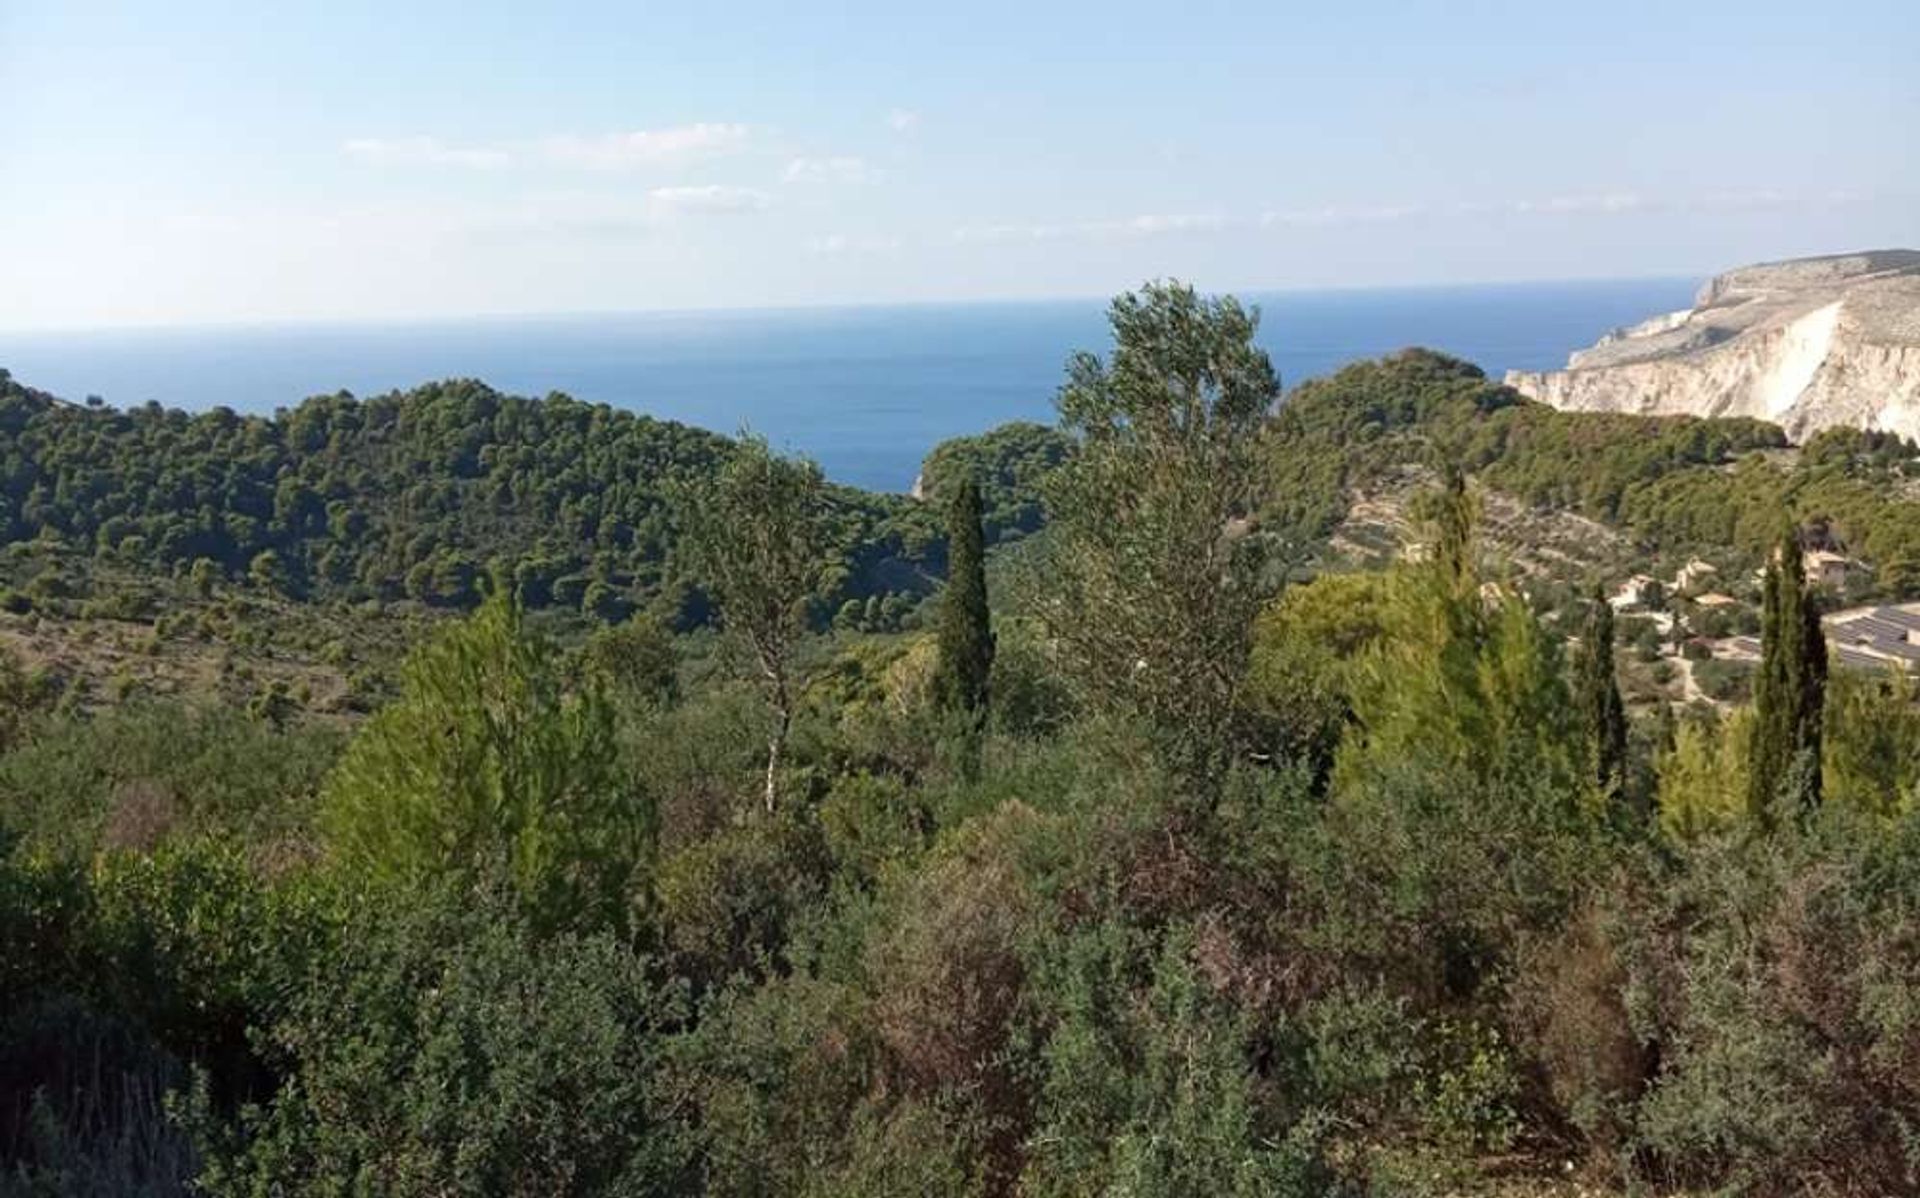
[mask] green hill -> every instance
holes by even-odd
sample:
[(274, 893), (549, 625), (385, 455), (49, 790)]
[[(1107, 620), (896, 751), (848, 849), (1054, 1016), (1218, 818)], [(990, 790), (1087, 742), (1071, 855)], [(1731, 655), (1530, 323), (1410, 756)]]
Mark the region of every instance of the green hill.
[[(686, 483), (711, 473), (732, 449), (730, 440), (692, 427), (555, 395), (537, 400), (505, 395), (474, 380), (450, 380), (363, 401), (345, 394), (312, 398), (268, 417), (238, 415), (222, 407), (196, 415), (151, 404), (125, 411), (65, 404), (0, 374), (0, 531), (8, 541), (53, 540), (113, 562), (173, 575), (193, 572), (244, 579), (303, 600), (415, 600), (435, 607), (468, 608), (477, 602), (490, 570), (512, 578), (529, 608), (565, 607), (613, 617), (640, 605), (662, 604), (684, 622), (701, 619), (700, 601), (682, 586), (673, 561), (677, 494)], [(837, 569), (816, 602), (826, 613), (850, 598), (924, 595), (941, 566), (941, 535), (910, 500), (842, 488), (835, 495)]]

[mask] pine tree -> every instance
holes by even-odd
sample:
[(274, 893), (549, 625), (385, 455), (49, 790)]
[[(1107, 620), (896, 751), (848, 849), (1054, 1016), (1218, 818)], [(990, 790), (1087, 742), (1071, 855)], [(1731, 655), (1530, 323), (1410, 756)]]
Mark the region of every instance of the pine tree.
[(1755, 717), (1752, 727), (1748, 797), (1749, 812), (1764, 824), (1770, 822), (1777, 800), (1805, 810), (1817, 806), (1821, 798), (1821, 748), (1827, 668), (1827, 649), (1816, 604), (1805, 583), (1801, 549), (1795, 534), (1785, 535), (1767, 568), (1764, 584), (1762, 624), (1762, 660), (1755, 684)]
[(1591, 777), (1605, 795), (1618, 798), (1624, 793), (1627, 770), (1627, 721), (1614, 667), (1614, 631), (1612, 610), (1603, 593), (1596, 589), (1576, 668), (1576, 694), (1587, 739)]
[(364, 878), (404, 881), (437, 876), (466, 876), (502, 864), (531, 916), (550, 928), (620, 911), (645, 832), (618, 788), (613, 709), (595, 680), (570, 688), (553, 645), (526, 628), (512, 592), (501, 590), (464, 621), (448, 625), (411, 653), (401, 668), (401, 695), (362, 726), (325, 783), (320, 820), (334, 855)]
[(978, 485), (970, 476), (957, 485), (949, 513), (948, 579), (942, 602), (938, 635), (938, 671), (934, 691), (943, 709), (965, 711), (978, 716), (985, 711), (995, 646), (991, 625), (984, 566), (983, 506)]

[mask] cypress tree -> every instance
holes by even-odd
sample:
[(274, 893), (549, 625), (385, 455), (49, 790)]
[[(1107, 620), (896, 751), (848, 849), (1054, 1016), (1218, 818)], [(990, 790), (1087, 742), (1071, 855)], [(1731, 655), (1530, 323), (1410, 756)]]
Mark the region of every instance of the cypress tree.
[(980, 715), (988, 703), (988, 684), (995, 650), (984, 569), (984, 537), (982, 527), (982, 501), (977, 483), (970, 476), (957, 484), (949, 511), (948, 578), (942, 601), (938, 631), (938, 660), (935, 693), (941, 707)]
[(1805, 584), (1801, 548), (1792, 532), (1783, 537), (1767, 568), (1764, 584), (1762, 623), (1762, 659), (1755, 683), (1755, 716), (1752, 731), (1748, 801), (1750, 812), (1764, 824), (1769, 823), (1778, 799), (1806, 810), (1820, 803), (1822, 726), (1828, 665), (1827, 649), (1816, 603)]
[(1433, 558), (1450, 590), (1458, 595), (1473, 587), (1476, 579), (1473, 544), (1475, 513), (1473, 501), (1467, 492), (1465, 476), (1451, 463), (1443, 465), (1441, 485), (1432, 510), (1434, 541)]
[(1627, 719), (1615, 672), (1613, 612), (1602, 591), (1596, 588), (1576, 667), (1576, 694), (1588, 746), (1590, 776), (1606, 795), (1614, 798), (1624, 793), (1627, 770)]

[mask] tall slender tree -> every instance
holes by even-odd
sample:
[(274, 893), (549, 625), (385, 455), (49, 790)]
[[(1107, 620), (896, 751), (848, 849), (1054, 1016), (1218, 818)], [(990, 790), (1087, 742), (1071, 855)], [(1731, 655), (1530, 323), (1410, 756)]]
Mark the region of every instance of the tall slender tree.
[(824, 482), (817, 464), (776, 455), (761, 437), (746, 436), (716, 478), (682, 500), (686, 523), (682, 545), (697, 575), (718, 602), (722, 626), (747, 646), (774, 719), (768, 740), (763, 803), (770, 814), (776, 806), (779, 772), (791, 730), (797, 696), (792, 653), (805, 630), (804, 603), (818, 581), (823, 561)]
[(1624, 705), (1617, 681), (1614, 659), (1614, 629), (1612, 609), (1602, 591), (1596, 588), (1576, 664), (1576, 696), (1587, 740), (1591, 779), (1609, 799), (1618, 799), (1626, 793), (1628, 729)]
[(1755, 717), (1751, 729), (1748, 810), (1763, 824), (1770, 822), (1777, 804), (1806, 809), (1819, 805), (1822, 787), (1821, 766), (1822, 728), (1828, 666), (1827, 649), (1816, 602), (1805, 582), (1802, 552), (1796, 533), (1790, 531), (1782, 538), (1769, 563), (1764, 580), (1762, 627), (1762, 660), (1755, 684)]
[(989, 680), (995, 651), (984, 566), (983, 504), (977, 482), (969, 475), (955, 489), (948, 515), (948, 578), (942, 602), (938, 632), (938, 669), (934, 691), (943, 708), (970, 713), (977, 719), (984, 714), (988, 701)]

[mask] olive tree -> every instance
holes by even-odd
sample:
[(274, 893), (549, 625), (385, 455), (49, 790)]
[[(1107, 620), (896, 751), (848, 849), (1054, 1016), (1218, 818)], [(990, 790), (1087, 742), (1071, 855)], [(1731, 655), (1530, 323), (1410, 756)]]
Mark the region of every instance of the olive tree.
[(1232, 750), (1234, 711), (1248, 660), (1252, 622), (1264, 599), (1268, 541), (1256, 531), (1260, 433), (1279, 396), (1279, 382), (1267, 355), (1254, 343), (1259, 314), (1230, 297), (1203, 298), (1187, 285), (1156, 283), (1114, 300), (1109, 315), (1115, 346), (1107, 361), (1084, 351), (1073, 356), (1057, 401), (1062, 429), (1075, 443), (1075, 453), (1051, 478), (1047, 495), (1052, 532), (1039, 613), (1084, 701), (1139, 717), (1155, 732), (1170, 765), (1194, 783), (1212, 781)]

